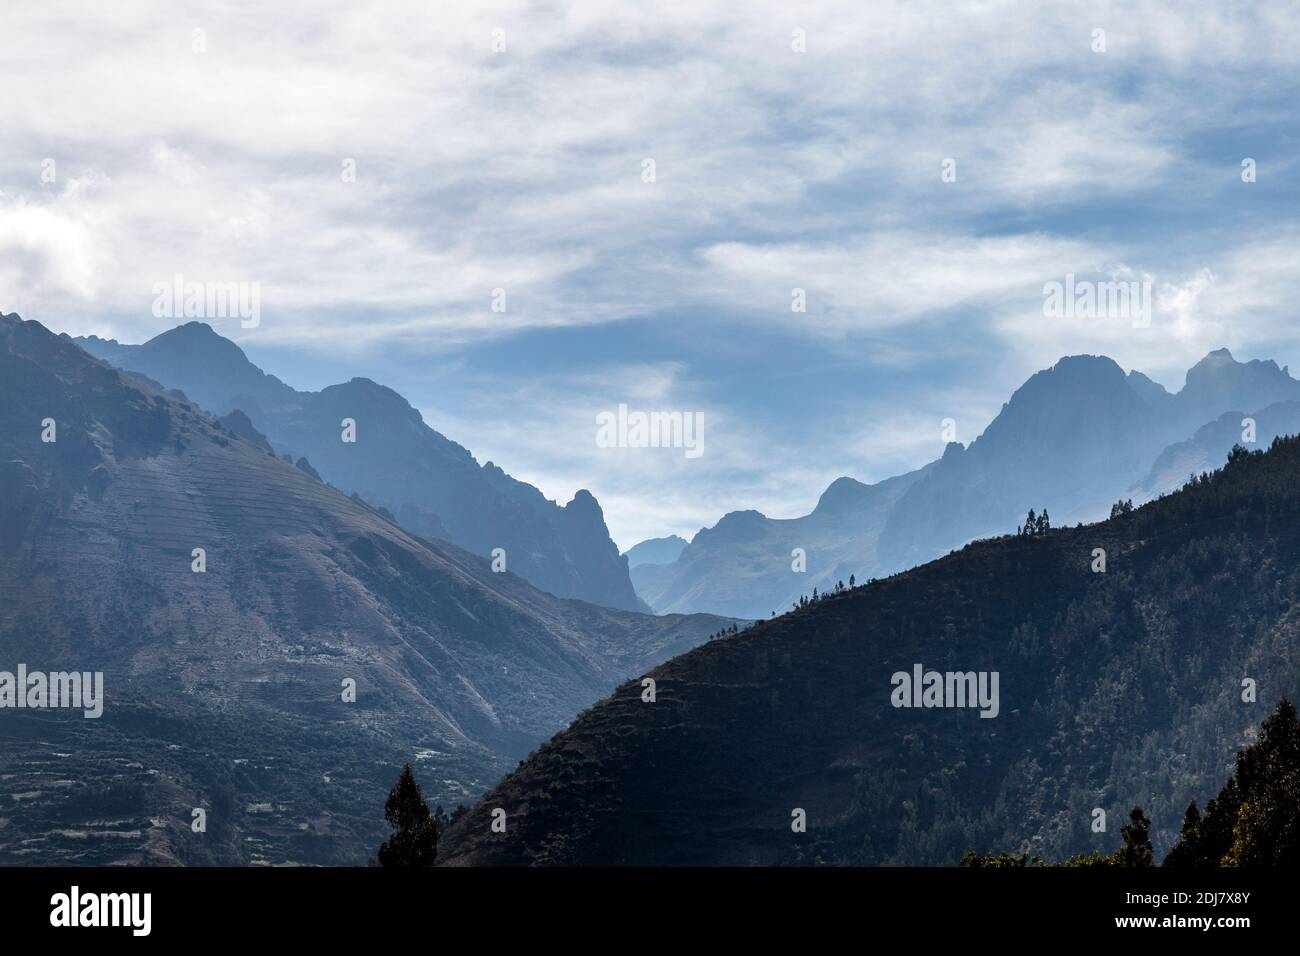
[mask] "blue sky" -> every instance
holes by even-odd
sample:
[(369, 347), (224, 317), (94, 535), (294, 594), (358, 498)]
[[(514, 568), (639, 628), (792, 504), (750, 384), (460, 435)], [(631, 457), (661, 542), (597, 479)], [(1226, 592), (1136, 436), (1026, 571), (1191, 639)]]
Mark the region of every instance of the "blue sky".
[[(623, 4), (477, 3), (458, 9), (323, 2), (278, 12), (238, 3), (122, 3), (96, 13), (58, 2), (0, 11), (0, 129), (0, 307), (64, 331), (140, 341), (177, 323), (150, 313), (153, 284), (181, 272), (188, 280), (258, 282), (262, 324), (210, 318), (266, 369), (305, 389), (363, 374), (397, 388), (441, 431), (564, 503), (582, 486), (597, 495), (620, 547), (654, 534), (690, 533), (741, 507), (784, 517), (806, 512), (835, 476), (875, 480), (924, 464), (942, 452), (941, 420), (954, 417), (959, 441), (974, 439), (1022, 380), (1066, 354), (1103, 353), (1176, 389), (1186, 368), (1214, 347), (1295, 366), (1300, 357), (1296, 91), (1300, 10), (1293, 3), (958, 4)], [(1116, 319), (1046, 319), (1042, 286), (1067, 274), (1151, 280), (1155, 304), (1149, 329)], [(597, 447), (595, 416), (618, 405), (703, 414), (706, 452)], [(806, 289), (807, 313), (790, 311), (793, 287)], [(492, 289), (506, 289), (506, 313), (490, 310)], [(1244, 158), (1256, 160), (1257, 181), (1242, 182)], [(946, 158), (956, 160), (956, 181), (940, 178)]]

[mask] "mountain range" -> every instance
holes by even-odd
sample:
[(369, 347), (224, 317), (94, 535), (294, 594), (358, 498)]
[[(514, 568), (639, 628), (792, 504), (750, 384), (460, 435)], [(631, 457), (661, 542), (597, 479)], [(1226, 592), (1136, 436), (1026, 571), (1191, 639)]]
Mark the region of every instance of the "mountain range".
[[(390, 512), (404, 529), (444, 539), (485, 557), (502, 548), (508, 568), (551, 594), (629, 610), (647, 610), (632, 588), (626, 562), (609, 536), (599, 504), (587, 490), (579, 490), (565, 507), (545, 498), (537, 488), (513, 478), (492, 462), (480, 465), (465, 448), (430, 428), (417, 410), (395, 391), (362, 377), (315, 392), (298, 391), (252, 364), (240, 347), (201, 322), (189, 322), (136, 346), (90, 336), (73, 340), (86, 351), (122, 369), (142, 374), (160, 387), (176, 390), (214, 415), (242, 412), (278, 453), (304, 458), (330, 483)], [(355, 442), (342, 441), (344, 418), (355, 422)]]
[(1278, 700), (1300, 687), (1300, 438), (1277, 439), (1268, 452), (1235, 449), (1222, 469), (1191, 479), (1184, 488), (1102, 522), (981, 540), (908, 572), (827, 594), (789, 613), (699, 647), (620, 687), (546, 744), (451, 826), (439, 849), (447, 865), (953, 865), (968, 851), (1006, 850), (1054, 859), (1112, 849), (1132, 805), (1145, 808), (1158, 858), (1174, 843), (1190, 797), (1206, 803)]
[(1300, 426), (1300, 382), (1272, 361), (1239, 362), (1224, 348), (1210, 353), (1187, 372), (1184, 388), (1173, 394), (1138, 371), (1125, 373), (1111, 358), (1073, 355), (1036, 374), (1017, 390), (982, 434), (968, 446), (951, 441), (940, 458), (915, 471), (867, 486), (847, 476), (829, 485), (810, 515), (779, 520), (751, 510), (728, 513), (714, 527), (700, 530), (674, 560), (633, 564), (630, 574), (639, 595), (658, 612), (710, 611), (754, 619), (781, 613), (816, 588), (823, 592), (841, 582), (881, 577), (926, 562), (974, 540), (1014, 530), (1030, 509), (1046, 509), (1057, 524), (1093, 521), (1106, 516), (1116, 499), (1150, 500), (1178, 486), (1192, 473), (1216, 466), (1235, 442), (1249, 442), (1242, 424), (1247, 416), (1255, 420), (1257, 446)]
[[(89, 720), (77, 709), (0, 710), (0, 863), (363, 863), (385, 829), (380, 809), (396, 768), (413, 759), (421, 768), (427, 796), (450, 806), (470, 799), (617, 683), (700, 643), (733, 621), (709, 616), (655, 616), (556, 597), (461, 547), (402, 527), (370, 502), (327, 485), (306, 462), (288, 463), (234, 410), (219, 421), (197, 406), (105, 363), (36, 323), (5, 314), (0, 328), (0, 671), (103, 673), (103, 715)], [(356, 389), (394, 407), (392, 394), (366, 383)], [(420, 435), (417, 417), (404, 417), (407, 438)], [(352, 409), (377, 432), (383, 418)], [(206, 831), (192, 829), (195, 810), (206, 813)], [(333, 404), (319, 414), (329, 422), (346, 406)]]

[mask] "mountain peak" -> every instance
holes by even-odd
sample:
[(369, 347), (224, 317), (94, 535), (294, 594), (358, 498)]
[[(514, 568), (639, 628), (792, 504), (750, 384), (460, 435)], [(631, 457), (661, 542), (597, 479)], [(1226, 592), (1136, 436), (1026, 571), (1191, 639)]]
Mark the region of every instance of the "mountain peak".
[(640, 542), (624, 553), (630, 568), (642, 565), (662, 565), (673, 564), (689, 543), (680, 536), (674, 534), (664, 537), (649, 539)]
[(157, 349), (183, 347), (189, 349), (219, 349), (231, 354), (237, 353), (241, 356), (245, 355), (237, 344), (221, 335), (207, 323), (198, 321), (191, 321), (163, 332), (146, 341), (143, 347)]
[(835, 479), (825, 490), (820, 497), (814, 509), (814, 513), (833, 513), (846, 508), (851, 508), (860, 503), (865, 494), (869, 493), (869, 486), (852, 478), (846, 476)]
[(191, 321), (176, 327), (163, 335), (175, 335), (199, 338), (222, 338), (208, 323), (197, 321)]
[(1276, 402), (1300, 399), (1300, 383), (1291, 377), (1288, 370), (1279, 367), (1275, 361), (1254, 359), (1244, 362), (1238, 361), (1227, 348), (1220, 348), (1209, 353), (1188, 370), (1183, 389), (1177, 395), (1183, 404), (1191, 407), (1202, 421), (1208, 421), (1223, 410), (1250, 411)]
[(1106, 355), (1078, 354), (1062, 357), (1049, 371), (1058, 375), (1084, 376), (1109, 378), (1124, 377), (1124, 373), (1118, 364)]
[(588, 489), (583, 488), (576, 491), (571, 501), (564, 506), (564, 510), (580, 514), (593, 516), (603, 521), (603, 512), (597, 500)]

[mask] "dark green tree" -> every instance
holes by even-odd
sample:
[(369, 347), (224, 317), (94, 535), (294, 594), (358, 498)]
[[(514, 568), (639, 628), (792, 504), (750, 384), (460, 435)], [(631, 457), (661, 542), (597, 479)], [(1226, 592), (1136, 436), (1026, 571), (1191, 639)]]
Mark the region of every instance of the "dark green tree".
[(399, 868), (419, 868), (432, 866), (436, 858), (438, 833), (436, 822), (428, 807), (414, 778), (409, 762), (404, 767), (398, 782), (390, 793), (385, 806), (385, 818), (394, 831), (390, 838), (381, 845), (378, 852), (378, 861), (381, 866)]
[(1178, 842), (1165, 860), (1167, 865), (1185, 867), (1243, 866), (1279, 866), (1300, 864), (1300, 725), (1294, 705), (1285, 698), (1262, 724), (1258, 739), (1238, 754), (1236, 771), (1207, 807), (1204, 815), (1193, 818), (1190, 807)]
[(1134, 806), (1130, 813), (1130, 824), (1122, 827), (1123, 843), (1114, 855), (1115, 865), (1131, 867), (1148, 867), (1154, 865), (1154, 856), (1149, 834), (1151, 822), (1140, 806)]
[(1167, 867), (1180, 868), (1200, 868), (1214, 865), (1214, 861), (1206, 860), (1204, 842), (1201, 837), (1200, 829), (1202, 818), (1194, 797), (1190, 802), (1185, 812), (1179, 841), (1166, 856), (1163, 865)]

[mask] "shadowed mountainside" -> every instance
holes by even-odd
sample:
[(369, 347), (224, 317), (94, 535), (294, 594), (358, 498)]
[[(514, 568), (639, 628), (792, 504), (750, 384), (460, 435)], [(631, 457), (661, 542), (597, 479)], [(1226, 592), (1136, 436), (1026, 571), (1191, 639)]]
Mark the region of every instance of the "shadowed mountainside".
[[(1300, 439), (1290, 438), (1265, 453), (1235, 451), (1226, 467), (1134, 512), (1091, 526), (981, 541), (922, 567), (844, 593), (706, 645), (651, 671), (658, 699), (645, 703), (641, 681), (628, 682), (545, 745), (449, 829), (440, 857), (449, 864), (952, 864), (971, 848), (1025, 848), (1050, 859), (1111, 848), (1120, 821), (1134, 803), (1147, 808), (1159, 854), (1171, 846), (1189, 798), (1212, 795), (1259, 720), (1300, 685)], [(905, 708), (891, 705), (892, 676), (918, 665), (939, 671), (999, 673), (999, 713), (993, 720), (965, 707)], [(1094, 807), (1108, 812), (1112, 833), (1091, 833)], [(492, 809), (507, 811), (507, 833), (490, 832)], [(807, 833), (792, 832), (794, 811), (806, 812)], [(1244, 700), (1244, 677), (1257, 684), (1258, 701)], [(1105, 550), (1106, 569), (1096, 572), (1097, 549)]]

